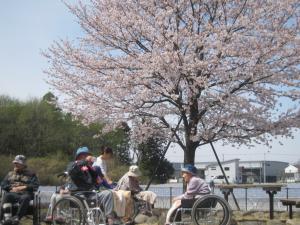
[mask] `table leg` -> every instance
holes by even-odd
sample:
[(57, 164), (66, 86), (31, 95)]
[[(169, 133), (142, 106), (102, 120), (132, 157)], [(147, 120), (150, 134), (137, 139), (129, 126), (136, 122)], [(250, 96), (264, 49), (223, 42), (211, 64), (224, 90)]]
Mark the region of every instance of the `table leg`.
[(289, 207), (289, 218), (292, 219), (293, 219), (292, 205), (290, 203), (288, 207)]
[(265, 191), (268, 193), (269, 197), (269, 205), (270, 215), (270, 219), (274, 219), (274, 195), (277, 194), (277, 191)]
[(222, 192), (223, 196), (224, 194), (224, 198), (228, 203), (228, 197), (230, 194), (231, 190), (229, 189), (223, 189)]

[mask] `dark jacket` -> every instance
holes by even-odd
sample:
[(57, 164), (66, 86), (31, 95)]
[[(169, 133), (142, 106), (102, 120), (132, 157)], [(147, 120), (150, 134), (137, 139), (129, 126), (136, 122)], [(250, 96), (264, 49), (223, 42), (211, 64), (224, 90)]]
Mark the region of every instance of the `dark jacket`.
[(1, 188), (6, 191), (9, 192), (13, 187), (22, 186), (26, 185), (27, 187), (24, 193), (32, 193), (38, 190), (39, 184), (38, 178), (37, 177), (35, 173), (27, 169), (26, 169), (19, 172), (14, 171), (10, 171), (6, 176), (1, 183)]
[(75, 184), (76, 185), (71, 185), (70, 191), (87, 191), (94, 190), (96, 189), (97, 177), (98, 176), (95, 170), (90, 166), (88, 164), (86, 161), (82, 160), (83, 161), (75, 161), (68, 169), (68, 173), (71, 178), (73, 184)]

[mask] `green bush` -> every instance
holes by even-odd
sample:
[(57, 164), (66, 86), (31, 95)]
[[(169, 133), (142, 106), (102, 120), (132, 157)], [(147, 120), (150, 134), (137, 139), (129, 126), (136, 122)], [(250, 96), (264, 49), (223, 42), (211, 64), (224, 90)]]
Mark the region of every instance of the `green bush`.
[[(49, 155), (44, 157), (40, 157), (28, 158), (27, 162), (28, 168), (36, 173), (39, 179), (41, 185), (45, 186), (60, 185), (61, 183), (59, 179), (57, 178), (57, 174), (65, 171), (67, 166), (70, 163), (69, 156), (62, 152), (58, 152), (54, 154), (53, 153)], [(121, 164), (116, 159), (108, 164), (109, 170), (109, 175), (113, 181), (117, 182), (127, 171), (128, 173), (129, 166)], [(0, 161), (1, 159), (0, 168), (0, 179), (2, 180), (8, 172), (12, 170), (13, 166), (12, 162), (15, 156), (0, 155)], [(141, 177), (140, 179), (144, 184), (147, 177)]]
[[(39, 179), (41, 185), (57, 185), (61, 183), (57, 177), (57, 174), (64, 171), (69, 161), (67, 156), (62, 153), (57, 153), (47, 156), (48, 157), (43, 157), (29, 158), (27, 162), (28, 166), (28, 168), (36, 173)], [(0, 161), (1, 159), (0, 168), (0, 176), (1, 180), (5, 177), (7, 173), (13, 169), (13, 165), (12, 162), (14, 158), (14, 156), (10, 156), (0, 155)]]
[(5, 177), (7, 173), (13, 169), (13, 165), (12, 162), (14, 158), (14, 156), (10, 155), (11, 156), (4, 155), (0, 155), (0, 178), (1, 180)]
[(123, 165), (119, 162), (116, 160), (112, 160), (108, 165), (108, 174), (111, 179), (115, 182), (116, 182), (127, 172), (129, 167), (127, 165)]
[(58, 174), (65, 171), (67, 166), (69, 162), (68, 157), (62, 153), (55, 153), (57, 154), (50, 155), (46, 157), (42, 157), (32, 158), (28, 160), (28, 167), (34, 171), (35, 171), (39, 179), (41, 185), (59, 185), (61, 181), (57, 178), (57, 174)]

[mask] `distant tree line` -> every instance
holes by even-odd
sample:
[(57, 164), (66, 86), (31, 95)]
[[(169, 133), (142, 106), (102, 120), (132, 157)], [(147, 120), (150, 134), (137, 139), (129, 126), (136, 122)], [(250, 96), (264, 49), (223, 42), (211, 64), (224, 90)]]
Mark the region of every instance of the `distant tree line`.
[(22, 153), (29, 157), (40, 157), (62, 151), (72, 159), (75, 151), (79, 146), (87, 146), (93, 151), (98, 154), (101, 146), (108, 145), (114, 148), (120, 161), (129, 164), (131, 161), (129, 151), (129, 146), (127, 146), (127, 138), (126, 131), (122, 130), (116, 130), (110, 133), (103, 135), (98, 135), (104, 125), (97, 123), (91, 124), (88, 126), (83, 125), (79, 120), (75, 120), (71, 114), (63, 113), (60, 108), (56, 107), (55, 101), (57, 100), (52, 93), (47, 93), (41, 100), (34, 99), (24, 102), (5, 96), (0, 96), (0, 148), (2, 154), (11, 155)]
[[(0, 158), (10, 161), (4, 165), (5, 169), (0, 172), (0, 177), (2, 177), (6, 171), (11, 159), (17, 154), (23, 154), (32, 159), (31, 164), (42, 174), (49, 174), (57, 172), (62, 169), (64, 164), (69, 161), (73, 160), (76, 149), (81, 146), (88, 146), (94, 155), (98, 157), (102, 146), (111, 146), (114, 150), (115, 159), (112, 171), (117, 179), (128, 169), (128, 165), (132, 164), (133, 160), (130, 153), (130, 144), (129, 135), (130, 129), (125, 122), (122, 127), (108, 133), (101, 133), (104, 124), (98, 123), (83, 125), (79, 119), (75, 119), (71, 114), (63, 112), (57, 105), (57, 99), (52, 93), (48, 93), (41, 99), (31, 99), (24, 102), (7, 96), (0, 96)], [(141, 154), (137, 163), (140, 163), (145, 175), (146, 180), (154, 170), (155, 161), (162, 150), (161, 142), (157, 142), (154, 146), (152, 139), (148, 144), (140, 145), (137, 150)], [(163, 168), (161, 179), (156, 179), (157, 182), (163, 183), (170, 177), (165, 175), (173, 172), (169, 164), (160, 166)], [(44, 183), (51, 183), (53, 179), (47, 178)], [(39, 164), (43, 165), (43, 170)], [(54, 166), (59, 164), (61, 166)]]

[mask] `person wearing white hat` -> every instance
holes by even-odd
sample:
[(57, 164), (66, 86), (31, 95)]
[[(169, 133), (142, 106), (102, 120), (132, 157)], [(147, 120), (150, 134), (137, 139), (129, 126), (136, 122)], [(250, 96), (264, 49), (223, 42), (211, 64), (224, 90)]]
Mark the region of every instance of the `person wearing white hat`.
[(129, 171), (118, 181), (117, 185), (114, 190), (117, 191), (119, 190), (124, 191), (130, 191), (136, 198), (144, 201), (147, 202), (146, 208), (145, 209), (144, 214), (151, 214), (153, 206), (156, 200), (157, 196), (154, 192), (150, 191), (143, 191), (139, 184), (139, 178), (142, 174), (138, 166), (137, 165), (133, 165), (129, 167)]
[(125, 174), (123, 176), (118, 182), (117, 185), (114, 190), (119, 190), (130, 191), (134, 193), (138, 193), (138, 192), (142, 191), (142, 189), (139, 185), (139, 181), (138, 178), (142, 175), (140, 169), (139, 171), (139, 167), (135, 165), (133, 165), (129, 167), (129, 171)]

